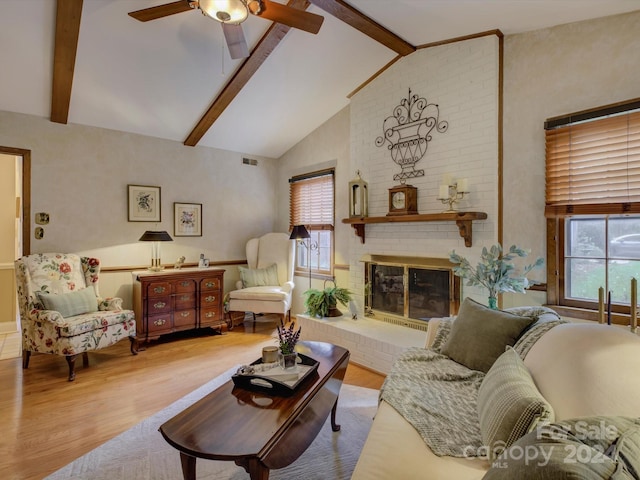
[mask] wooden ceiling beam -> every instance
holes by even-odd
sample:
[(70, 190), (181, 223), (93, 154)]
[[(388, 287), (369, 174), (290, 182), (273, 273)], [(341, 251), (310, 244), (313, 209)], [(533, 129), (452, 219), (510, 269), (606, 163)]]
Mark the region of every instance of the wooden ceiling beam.
[[(273, 23), (248, 57), (239, 68), (210, 106), (208, 110), (196, 125), (184, 142), (185, 146), (196, 146), (201, 139), (261, 66), (288, 32), (291, 27), (277, 23)], [(311, 4), (306, 0), (289, 0), (288, 5), (305, 11)]]
[[(416, 48), (398, 36), (348, 4), (341, 0), (309, 0), (313, 4), (340, 20), (399, 54), (405, 56), (414, 52)], [(393, 8), (390, 1), (390, 8)]]
[(83, 0), (58, 0), (57, 3), (53, 73), (51, 109), (51, 121), (66, 124), (68, 119), (76, 56), (78, 43)]

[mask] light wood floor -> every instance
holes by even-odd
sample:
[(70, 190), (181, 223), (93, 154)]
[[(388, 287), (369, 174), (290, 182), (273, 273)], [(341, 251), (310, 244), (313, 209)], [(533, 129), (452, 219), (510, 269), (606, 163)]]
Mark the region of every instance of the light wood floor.
[[(257, 322), (255, 332), (251, 322), (219, 335), (212, 335), (210, 331), (176, 335), (169, 341), (160, 340), (133, 357), (129, 352), (129, 342), (125, 340), (109, 348), (89, 353), (89, 368), (83, 369), (81, 359), (77, 360), (77, 376), (74, 382), (67, 382), (67, 365), (64, 358), (47, 355), (32, 355), (28, 370), (22, 370), (21, 359), (0, 360), (0, 472), (3, 480), (40, 479), (157, 412), (232, 367), (250, 362), (260, 357), (263, 346), (274, 345), (275, 318), (263, 317)], [(384, 376), (350, 364), (344, 383), (377, 389), (381, 387)]]

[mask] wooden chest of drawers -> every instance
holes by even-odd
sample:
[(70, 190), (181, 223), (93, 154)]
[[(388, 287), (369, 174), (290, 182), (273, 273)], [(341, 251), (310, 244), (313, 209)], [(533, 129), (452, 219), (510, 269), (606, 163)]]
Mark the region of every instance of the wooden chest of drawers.
[(141, 342), (157, 339), (160, 335), (183, 330), (210, 327), (221, 327), (225, 322), (223, 308), (223, 280), (224, 270), (217, 268), (189, 268), (178, 270), (168, 270), (160, 272), (133, 272), (133, 303), (137, 325), (137, 337)]

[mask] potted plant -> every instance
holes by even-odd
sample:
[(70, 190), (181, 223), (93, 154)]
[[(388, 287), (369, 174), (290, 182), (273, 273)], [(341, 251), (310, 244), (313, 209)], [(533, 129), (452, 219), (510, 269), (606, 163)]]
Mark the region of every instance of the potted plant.
[(229, 311), (229, 302), (230, 296), (228, 292), (224, 295), (223, 300), (223, 310), (226, 315)]
[(287, 328), (281, 318), (280, 323), (277, 327), (278, 340), (280, 353), (282, 354), (282, 364), (283, 368), (290, 368), (294, 367), (296, 363), (297, 355), (295, 351), (295, 347), (299, 339), (301, 331), (301, 326), (295, 331), (295, 321), (291, 322)]
[(307, 314), (313, 317), (331, 317), (342, 316), (342, 313), (337, 307), (338, 302), (346, 307), (351, 299), (351, 292), (347, 289), (339, 287), (333, 282), (333, 287), (327, 287), (325, 282), (323, 290), (314, 289), (310, 289), (304, 292), (305, 298), (305, 305), (307, 309)]
[(532, 264), (525, 266), (520, 274), (516, 274), (515, 267), (512, 261), (517, 257), (526, 257), (529, 252), (516, 246), (512, 245), (507, 252), (503, 252), (502, 246), (498, 243), (489, 249), (483, 247), (481, 258), (476, 267), (472, 267), (469, 261), (455, 252), (455, 250), (451, 252), (449, 258), (452, 263), (459, 264), (453, 268), (454, 275), (467, 279), (467, 286), (482, 286), (488, 289), (489, 308), (497, 309), (497, 295), (505, 292), (524, 293), (527, 288), (538, 282), (527, 279), (527, 273), (543, 264), (543, 258), (539, 258)]

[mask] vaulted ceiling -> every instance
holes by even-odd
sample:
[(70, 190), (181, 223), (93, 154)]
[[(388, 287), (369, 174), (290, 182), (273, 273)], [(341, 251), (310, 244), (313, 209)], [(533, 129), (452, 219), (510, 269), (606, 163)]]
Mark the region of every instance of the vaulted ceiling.
[(640, 0), (348, 0), (289, 0), (291, 6), (325, 17), (317, 36), (252, 15), (241, 25), (251, 54), (247, 59), (231, 60), (219, 22), (176, 3), (179, 13), (141, 23), (127, 13), (172, 2), (168, 0), (4, 0), (0, 3), (0, 110), (38, 115), (59, 123), (77, 123), (181, 141), (188, 146), (209, 146), (259, 156), (278, 157), (348, 104), (350, 95), (392, 61), (426, 45), (497, 29), (506, 35), (640, 9)]

